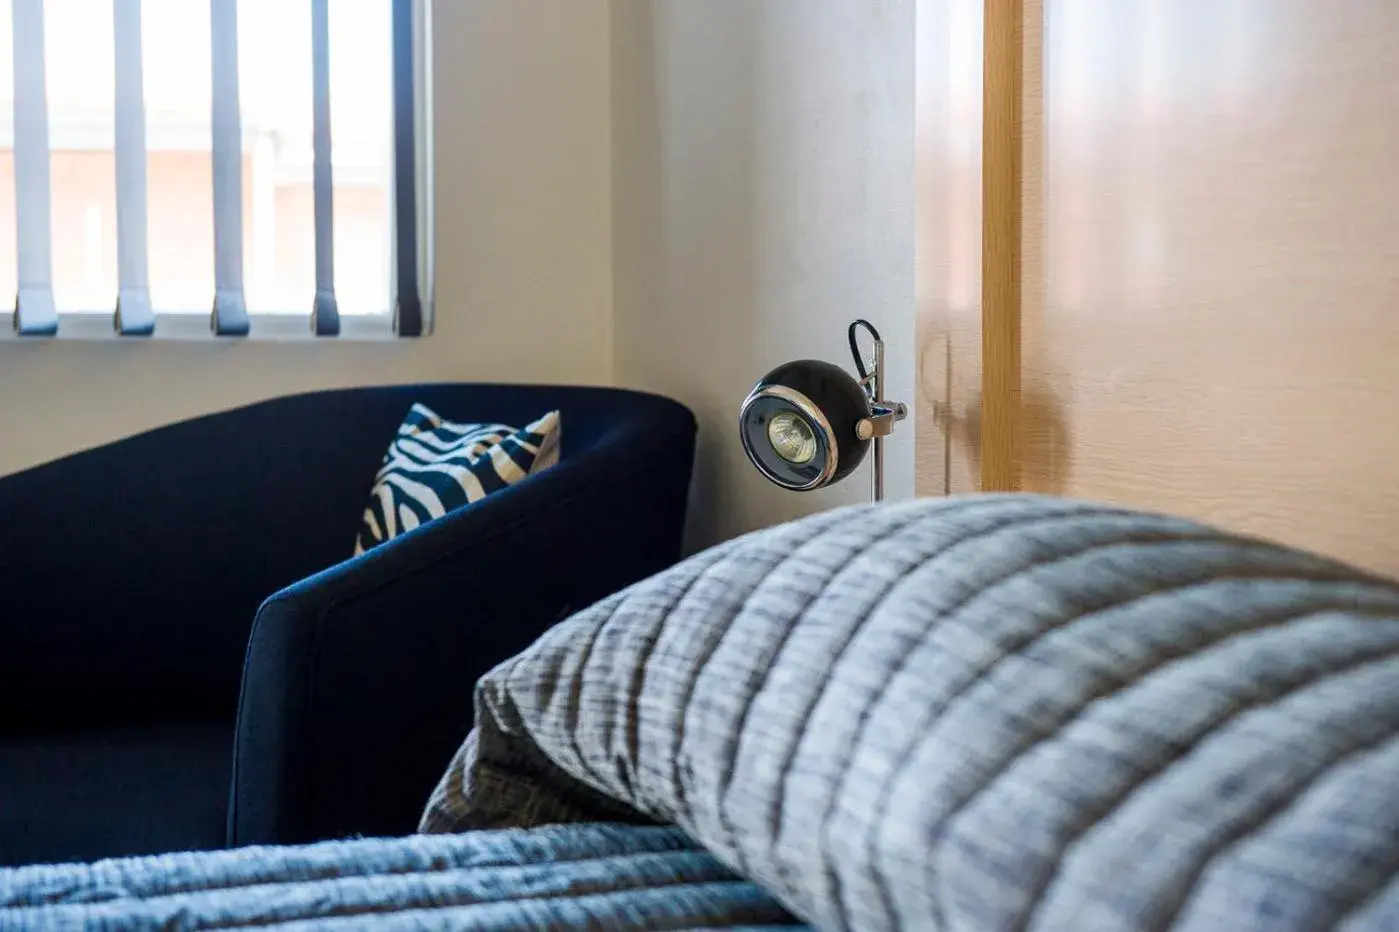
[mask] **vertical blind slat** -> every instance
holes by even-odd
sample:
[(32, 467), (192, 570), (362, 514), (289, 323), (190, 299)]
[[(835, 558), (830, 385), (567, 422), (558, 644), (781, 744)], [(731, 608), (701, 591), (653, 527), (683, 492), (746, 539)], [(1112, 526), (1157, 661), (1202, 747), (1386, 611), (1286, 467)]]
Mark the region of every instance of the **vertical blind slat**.
[(422, 310), (418, 282), (417, 239), (415, 97), (414, 66), (414, 0), (393, 0), (394, 177), (396, 294), (393, 306), (395, 329), (400, 336), (419, 336), (422, 332)]
[(212, 328), (216, 334), (241, 336), (248, 334), (249, 326), (243, 283), (242, 150), (238, 66), (238, 35), (237, 0), (211, 0), (212, 154), (215, 268), (215, 293)]
[(311, 0), (313, 99), (313, 181), (316, 291), (313, 310), (312, 329), (317, 336), (333, 336), (340, 332), (340, 324), (334, 287), (333, 240), (333, 183), (330, 96), (329, 0)]
[[(12, 0), (17, 258), (18, 285), (13, 326), (20, 334), (53, 335), (60, 325), (52, 285), (51, 159), (47, 105), (44, 0)], [(156, 318), (150, 301), (146, 124), (142, 46), (142, 0), (113, 0), (115, 86), (114, 113), (119, 287), (114, 325), (122, 335), (152, 334)], [(210, 0), (211, 129), (215, 286), (212, 327), (220, 335), (246, 335), (249, 331), (243, 273), (242, 134), (239, 92), (237, 0)], [(394, 127), (394, 328), (402, 336), (420, 335), (424, 326), (419, 283), (415, 43), (416, 0), (392, 0)], [(317, 335), (337, 335), (341, 328), (334, 286), (333, 171), (331, 158), (329, 0), (312, 0), (314, 190), (316, 289), (312, 323)]]
[(150, 335), (155, 329), (149, 289), (148, 268), (146, 153), (142, 44), (142, 0), (113, 0), (115, 83), (115, 159), (117, 214), (117, 249), (119, 288), (115, 321), (116, 330), (123, 335)]
[(50, 203), (50, 157), (46, 97), (44, 0), (12, 0), (14, 104), (14, 171), (16, 190), (17, 275), (19, 288), (15, 297), (14, 329), (22, 335), (53, 335), (58, 331), (58, 321), (52, 287), (52, 253)]

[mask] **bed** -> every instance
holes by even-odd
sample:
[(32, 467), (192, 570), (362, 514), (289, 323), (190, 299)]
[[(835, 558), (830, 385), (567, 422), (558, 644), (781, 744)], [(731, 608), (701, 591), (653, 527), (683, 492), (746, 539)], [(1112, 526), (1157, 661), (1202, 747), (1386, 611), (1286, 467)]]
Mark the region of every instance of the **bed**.
[(0, 872), (0, 928), (274, 925), (319, 928), (677, 928), (809, 925), (818, 929), (1379, 929), (1399, 927), (1399, 632), (1399, 586), (1340, 563), (1169, 517), (1048, 497), (990, 495), (835, 510), (723, 543), (569, 618), (478, 683), (475, 726), (445, 770), (414, 838), (349, 840), (299, 848), (250, 849)]

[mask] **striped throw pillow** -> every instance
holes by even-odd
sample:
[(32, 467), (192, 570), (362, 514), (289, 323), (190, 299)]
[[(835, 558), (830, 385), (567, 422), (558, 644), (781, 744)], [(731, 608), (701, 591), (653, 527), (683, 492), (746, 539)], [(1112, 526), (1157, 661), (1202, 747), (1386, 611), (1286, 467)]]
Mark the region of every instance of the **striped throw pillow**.
[(401, 425), (376, 476), (354, 551), (356, 555), (452, 510), (475, 501), (558, 462), (561, 433), (560, 413), (553, 410), (521, 429), (499, 424), (459, 424), (445, 420), (424, 405), (415, 404)]

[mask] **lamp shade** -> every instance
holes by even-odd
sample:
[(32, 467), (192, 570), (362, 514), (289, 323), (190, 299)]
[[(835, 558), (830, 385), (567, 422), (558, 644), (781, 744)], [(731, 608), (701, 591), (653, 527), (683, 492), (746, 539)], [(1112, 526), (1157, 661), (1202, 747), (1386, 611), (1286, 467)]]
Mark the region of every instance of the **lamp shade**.
[(871, 443), (857, 435), (857, 424), (871, 417), (872, 403), (858, 381), (839, 366), (819, 360), (796, 360), (777, 367), (761, 378), (745, 399), (740, 410), (740, 437), (747, 456), (769, 480), (784, 488), (801, 491), (817, 489), (841, 480), (860, 465)]

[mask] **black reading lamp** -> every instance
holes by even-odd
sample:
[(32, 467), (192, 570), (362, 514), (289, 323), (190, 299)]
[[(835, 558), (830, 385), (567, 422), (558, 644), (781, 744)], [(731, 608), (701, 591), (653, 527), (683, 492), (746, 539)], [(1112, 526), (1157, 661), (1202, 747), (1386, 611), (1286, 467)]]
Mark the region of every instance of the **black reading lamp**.
[[(883, 440), (907, 414), (906, 404), (884, 400), (884, 344), (877, 330), (866, 320), (856, 320), (849, 325), (848, 338), (858, 378), (833, 364), (817, 360), (796, 360), (779, 366), (763, 376), (742, 403), (739, 420), (740, 435), (746, 455), (770, 481), (788, 490), (807, 491), (826, 487), (846, 477), (858, 467), (873, 443), (873, 500), (883, 500)], [(873, 340), (872, 364), (867, 370), (856, 336), (862, 327)]]

